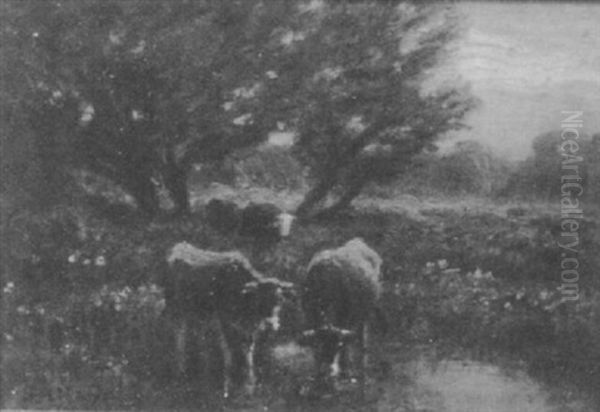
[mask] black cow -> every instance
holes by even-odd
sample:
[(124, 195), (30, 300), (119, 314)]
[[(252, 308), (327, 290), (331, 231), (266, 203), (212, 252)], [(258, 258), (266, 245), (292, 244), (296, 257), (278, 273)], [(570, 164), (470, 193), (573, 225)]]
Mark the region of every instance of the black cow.
[(308, 328), (303, 334), (300, 342), (312, 346), (315, 358), (317, 382), (324, 382), (334, 383), (340, 372), (347, 373), (348, 361), (348, 347), (351, 342), (358, 341), (360, 360), (359, 364), (361, 388), (364, 386), (370, 323), (374, 315), (378, 314), (378, 302), (381, 291), (381, 277), (380, 270), (382, 261), (378, 254), (366, 245), (362, 239), (356, 237), (340, 248), (323, 251), (315, 255), (308, 266), (306, 279), (303, 284), (302, 304)]
[(240, 252), (215, 252), (199, 249), (188, 243), (182, 242), (172, 247), (167, 256), (167, 261), (170, 267), (169, 280), (165, 286), (166, 311), (177, 321), (176, 344), (177, 367), (180, 373), (185, 373), (187, 365), (186, 353), (186, 345), (189, 328), (195, 328), (194, 332), (202, 338), (204, 334), (204, 327), (210, 326), (216, 335), (216, 339), (223, 357), (223, 397), (229, 397), (232, 386), (234, 354), (242, 352), (245, 372), (244, 385), (247, 394), (252, 394), (256, 385), (256, 377), (254, 364), (256, 345), (261, 335), (266, 331), (279, 329), (279, 317), (284, 291), (292, 287), (290, 283), (267, 277), (254, 270), (249, 261)]
[(206, 205), (205, 210), (206, 218), (210, 226), (223, 233), (233, 233), (238, 229), (241, 219), (241, 211), (236, 202), (213, 198)]
[(250, 202), (243, 210), (241, 216), (241, 226), (239, 232), (240, 235), (253, 237), (259, 240), (267, 241), (277, 241), (289, 235), (294, 216), (288, 213), (284, 212), (275, 205), (268, 203), (261, 203), (259, 204)]

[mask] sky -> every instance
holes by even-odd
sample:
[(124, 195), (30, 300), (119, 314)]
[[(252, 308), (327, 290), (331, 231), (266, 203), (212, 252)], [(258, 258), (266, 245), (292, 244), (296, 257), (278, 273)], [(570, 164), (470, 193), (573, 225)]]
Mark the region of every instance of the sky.
[(457, 77), (471, 84), (472, 91), (481, 101), (480, 107), (472, 112), (465, 120), (473, 129), (461, 133), (453, 139), (473, 139), (488, 145), (498, 154), (515, 160), (522, 159), (531, 153), (531, 141), (535, 136), (551, 130), (560, 129), (563, 110), (583, 110), (584, 129), (591, 133), (600, 132), (600, 4), (589, 3), (549, 2), (461, 2), (457, 6), (464, 18), (465, 32), (456, 50), (440, 71), (442, 77), (451, 80)]

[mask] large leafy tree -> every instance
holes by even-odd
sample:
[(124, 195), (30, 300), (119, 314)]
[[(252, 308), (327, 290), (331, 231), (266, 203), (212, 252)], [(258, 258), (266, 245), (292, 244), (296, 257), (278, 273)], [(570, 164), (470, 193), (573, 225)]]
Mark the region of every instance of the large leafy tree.
[(389, 181), (409, 168), (415, 155), (433, 146), (435, 139), (446, 132), (464, 127), (460, 120), (475, 102), (461, 89), (449, 87), (427, 90), (424, 86), (431, 72), (441, 60), (458, 33), (458, 21), (451, 8), (437, 4), (416, 5), (410, 2), (389, 1), (335, 2), (312, 1), (298, 3), (296, 24), (288, 26), (282, 34), (278, 60), (281, 74), (277, 83), (284, 106), (296, 113), (291, 127), (297, 134), (295, 152), (311, 173), (313, 185), (298, 210), (299, 215), (309, 215), (332, 194), (335, 199), (329, 210), (333, 212), (348, 206), (369, 181)]
[(159, 209), (158, 190), (166, 189), (179, 211), (186, 212), (189, 208), (186, 179), (189, 168), (195, 162), (218, 161), (237, 148), (253, 145), (263, 139), (274, 126), (268, 103), (264, 101), (266, 76), (262, 67), (262, 48), (288, 7), (284, 2), (267, 8), (259, 1), (76, 1), (25, 1), (4, 3), (3, 55), (7, 58), (3, 68), (3, 79), (17, 85), (11, 96), (11, 113), (25, 119), (33, 137), (33, 157), (38, 160), (51, 192), (58, 193), (65, 175), (72, 169), (85, 169), (109, 178), (133, 195), (140, 209), (153, 216)]
[(454, 88), (427, 94), (422, 86), (426, 73), (434, 68), (456, 32), (456, 22), (444, 7), (393, 1), (332, 2), (271, 0), (185, 1), (27, 1), (3, 2), (3, 53), (9, 60), (3, 67), (3, 78), (17, 85), (9, 100), (17, 103), (10, 109), (31, 128), (33, 156), (38, 160), (42, 176), (48, 178), (47, 191), (58, 194), (68, 170), (86, 169), (111, 179), (130, 193), (144, 212), (154, 216), (159, 210), (158, 192), (164, 187), (181, 213), (189, 209), (185, 181), (192, 163), (218, 161), (238, 149), (255, 145), (277, 126), (296, 132), (295, 152), (312, 173), (313, 185), (298, 211), (306, 215), (332, 193), (338, 195), (333, 210), (347, 206), (368, 181), (390, 179), (409, 168), (412, 158), (445, 132), (462, 126), (460, 119), (471, 106), (471, 100)]

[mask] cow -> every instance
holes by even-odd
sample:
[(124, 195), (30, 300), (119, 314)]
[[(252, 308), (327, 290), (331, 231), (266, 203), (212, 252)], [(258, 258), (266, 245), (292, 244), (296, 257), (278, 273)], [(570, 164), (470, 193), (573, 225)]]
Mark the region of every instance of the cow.
[(241, 211), (239, 207), (235, 202), (214, 198), (205, 205), (205, 216), (210, 226), (222, 233), (232, 233), (238, 230), (241, 219)]
[(240, 236), (249, 236), (265, 242), (276, 242), (283, 238), (289, 236), (294, 216), (269, 203), (256, 203), (250, 202), (243, 210), (241, 214), (241, 226), (239, 232)]
[(382, 320), (378, 303), (382, 288), (381, 277), (382, 258), (360, 238), (354, 238), (339, 248), (321, 251), (314, 256), (307, 267), (307, 274), (302, 286), (302, 302), (307, 328), (303, 333), (299, 343), (313, 347), (316, 370), (316, 382), (334, 384), (341, 373), (348, 373), (348, 349), (351, 343), (357, 341), (360, 358), (359, 375), (362, 390), (364, 390), (367, 350), (371, 324), (374, 319)]
[(204, 327), (209, 326), (215, 335), (223, 360), (222, 379), (222, 395), (226, 398), (230, 396), (234, 374), (234, 355), (242, 353), (245, 373), (243, 382), (246, 395), (250, 395), (254, 392), (256, 384), (255, 361), (255, 350), (260, 338), (269, 330), (276, 331), (280, 328), (279, 314), (286, 291), (292, 289), (292, 284), (272, 277), (266, 277), (256, 271), (245, 257), (237, 251), (217, 252), (199, 249), (185, 241), (173, 246), (168, 252), (167, 261), (169, 267), (168, 280), (165, 286), (166, 312), (176, 321), (176, 362), (179, 373), (184, 374), (187, 366), (186, 355), (186, 343), (189, 332), (194, 332), (202, 338)]

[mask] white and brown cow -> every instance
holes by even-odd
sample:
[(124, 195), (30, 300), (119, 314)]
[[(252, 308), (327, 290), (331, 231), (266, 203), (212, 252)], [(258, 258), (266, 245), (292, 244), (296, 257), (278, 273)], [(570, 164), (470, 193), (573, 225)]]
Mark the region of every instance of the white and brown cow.
[(241, 350), (243, 354), (245, 372), (243, 382), (246, 394), (252, 394), (256, 385), (256, 375), (254, 363), (256, 346), (261, 334), (269, 330), (279, 330), (279, 317), (284, 291), (291, 288), (292, 284), (270, 277), (266, 277), (256, 271), (245, 257), (237, 251), (217, 252), (199, 249), (188, 243), (182, 242), (172, 247), (168, 252), (167, 261), (170, 267), (165, 287), (166, 309), (168, 314), (174, 318), (177, 324), (176, 341), (176, 358), (179, 372), (184, 373), (187, 366), (186, 344), (190, 328), (196, 328), (195, 333), (202, 337), (205, 332), (204, 328), (209, 325), (216, 337), (223, 359), (223, 397), (230, 396), (234, 374), (234, 354)]
[(381, 291), (381, 270), (382, 258), (360, 238), (354, 238), (340, 248), (322, 251), (314, 256), (308, 265), (306, 278), (303, 283), (302, 301), (307, 327), (300, 341), (313, 347), (318, 381), (334, 382), (338, 375), (348, 367), (348, 346), (353, 342), (357, 342), (360, 358), (359, 365), (361, 388), (364, 386), (370, 323), (376, 315), (380, 315), (378, 304)]

